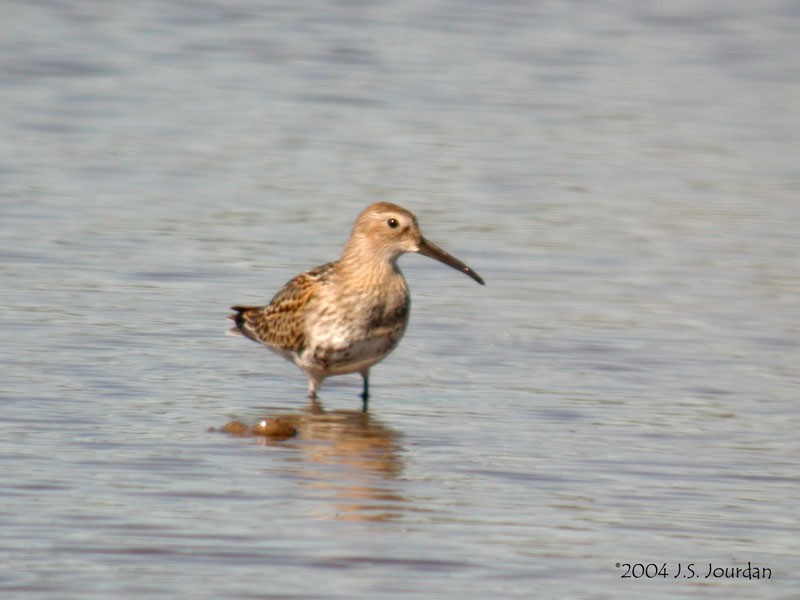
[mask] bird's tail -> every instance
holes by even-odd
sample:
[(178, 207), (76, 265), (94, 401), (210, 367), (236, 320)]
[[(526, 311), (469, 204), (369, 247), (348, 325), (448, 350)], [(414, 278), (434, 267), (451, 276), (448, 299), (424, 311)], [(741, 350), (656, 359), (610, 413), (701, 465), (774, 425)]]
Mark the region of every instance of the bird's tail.
[(237, 306), (239, 305), (230, 307), (237, 313), (228, 316), (228, 319), (232, 320), (235, 324), (235, 326), (227, 330), (227, 335), (238, 336), (244, 336), (257, 341), (249, 327), (247, 325), (246, 314), (250, 311), (257, 310), (263, 307), (251, 306)]

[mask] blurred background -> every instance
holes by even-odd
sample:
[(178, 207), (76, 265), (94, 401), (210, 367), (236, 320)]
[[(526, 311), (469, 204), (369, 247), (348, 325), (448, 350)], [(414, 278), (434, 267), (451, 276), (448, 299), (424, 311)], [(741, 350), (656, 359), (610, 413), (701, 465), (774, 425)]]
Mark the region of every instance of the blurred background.
[[(800, 5), (791, 1), (304, 2), (168, 0), (137, 3), (14, 1), (0, 3), (0, 462), (0, 592), (7, 598), (274, 598), (795, 597), (798, 586), (800, 283)], [(359, 414), (359, 376), (329, 379), (322, 393), (323, 413), (305, 405), (305, 380), (296, 368), (246, 340), (224, 337), (228, 305), (265, 302), (294, 274), (337, 257), (359, 210), (382, 199), (415, 211), (426, 236), (469, 264), (487, 280), (485, 288), (431, 260), (411, 255), (400, 260), (413, 295), (412, 324), (396, 352), (373, 370), (370, 415)], [(278, 414), (298, 424), (299, 436), (283, 441), (209, 433), (233, 418), (250, 424)], [(748, 566), (771, 568), (771, 580), (704, 579), (709, 566)], [(669, 577), (624, 579), (619, 563), (665, 564)], [(683, 578), (687, 563), (695, 563), (697, 578)]]

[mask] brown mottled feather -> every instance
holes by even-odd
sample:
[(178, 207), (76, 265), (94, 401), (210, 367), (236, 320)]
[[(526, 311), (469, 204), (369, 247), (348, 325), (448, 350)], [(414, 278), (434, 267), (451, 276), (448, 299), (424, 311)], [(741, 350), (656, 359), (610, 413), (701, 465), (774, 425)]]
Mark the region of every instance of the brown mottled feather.
[(266, 306), (236, 306), (230, 307), (238, 313), (231, 317), (237, 325), (238, 332), (255, 341), (276, 349), (300, 352), (305, 345), (305, 308), (311, 299), (319, 283), (326, 280), (334, 263), (327, 263), (297, 276), (284, 285)]

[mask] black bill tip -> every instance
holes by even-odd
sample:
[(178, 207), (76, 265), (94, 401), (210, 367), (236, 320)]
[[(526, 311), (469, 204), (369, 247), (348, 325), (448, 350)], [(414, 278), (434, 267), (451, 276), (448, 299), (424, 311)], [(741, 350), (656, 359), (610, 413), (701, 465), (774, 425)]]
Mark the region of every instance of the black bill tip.
[(481, 285), (486, 285), (481, 276), (477, 274), (474, 270), (458, 259), (424, 238), (420, 240), (418, 252), (419, 253), (434, 259), (464, 273)]

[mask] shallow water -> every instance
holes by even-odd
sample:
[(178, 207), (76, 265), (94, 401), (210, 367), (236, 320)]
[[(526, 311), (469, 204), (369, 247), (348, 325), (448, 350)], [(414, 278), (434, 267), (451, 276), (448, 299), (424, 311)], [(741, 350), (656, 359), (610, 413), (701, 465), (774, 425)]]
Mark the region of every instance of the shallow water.
[[(800, 286), (798, 11), (792, 3), (443, 3), (322, 4), (312, 7), (243, 1), (106, 4), (9, 3), (4, 7), (0, 97), (0, 365), (0, 495), (0, 593), (8, 598), (264, 598), (797, 597), (798, 577)], [(293, 274), (336, 257), (358, 210), (376, 198), (400, 203), (417, 213), (425, 235), (474, 267), (488, 281), (485, 288), (423, 256), (400, 260), (413, 294), (412, 324), (395, 354), (373, 370), (370, 414), (359, 413), (359, 376), (330, 379), (323, 389), (321, 411), (306, 405), (304, 378), (294, 367), (247, 341), (223, 336), (228, 305), (265, 301)], [(282, 441), (209, 432), (234, 418), (250, 424), (279, 414), (298, 423), (299, 435)], [(709, 566), (747, 566), (770, 567), (770, 580), (704, 578)], [(625, 563), (666, 564), (667, 577), (622, 578)], [(695, 564), (697, 578), (674, 577), (679, 565)]]

